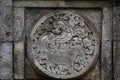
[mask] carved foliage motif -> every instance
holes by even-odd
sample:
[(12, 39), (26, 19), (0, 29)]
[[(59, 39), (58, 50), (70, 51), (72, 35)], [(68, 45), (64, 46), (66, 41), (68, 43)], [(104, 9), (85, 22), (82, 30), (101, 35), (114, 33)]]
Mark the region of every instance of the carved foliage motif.
[(95, 39), (94, 33), (91, 28), (89, 24), (84, 20), (84, 18), (79, 15), (73, 13), (69, 13), (62, 12), (47, 16), (46, 15), (43, 19), (42, 17), (35, 26), (31, 33), (31, 39), (33, 43), (32, 46), (32, 53), (37, 64), (36, 64), (38, 68), (50, 76), (57, 78), (71, 78), (79, 75), (82, 74), (82, 71), (91, 64), (93, 59), (92, 58), (98, 53), (95, 53), (96, 40)]

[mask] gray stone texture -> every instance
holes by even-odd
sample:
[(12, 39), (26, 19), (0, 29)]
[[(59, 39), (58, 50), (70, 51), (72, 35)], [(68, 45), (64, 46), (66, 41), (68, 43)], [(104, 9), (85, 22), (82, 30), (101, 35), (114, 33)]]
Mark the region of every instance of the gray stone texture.
[[(42, 71), (48, 75), (55, 78), (67, 79), (72, 78), (79, 76), (80, 76), (86, 72), (91, 66), (89, 65), (93, 65), (97, 58), (99, 54), (99, 41), (98, 34), (95, 28), (90, 21), (87, 21), (88, 18), (85, 18), (80, 15), (76, 13), (71, 11), (65, 10), (66, 11), (62, 11), (51, 14), (49, 12), (49, 16), (47, 15), (43, 16), (46, 18), (43, 18), (39, 19), (33, 28), (30, 35), (31, 43), (31, 51), (29, 51), (28, 55), (31, 54), (32, 54), (34, 58), (33, 63)], [(56, 65), (55, 67), (54, 69), (54, 65)], [(50, 72), (49, 74), (47, 73)]]
[(112, 70), (112, 9), (110, 8), (103, 8), (103, 13), (102, 26), (103, 24), (102, 29), (102, 39), (101, 50), (102, 48), (101, 53), (101, 79), (104, 80), (113, 80), (112, 77), (113, 79)]
[(12, 0), (0, 0), (0, 79), (6, 80), (13, 79), (13, 46), (12, 42), (9, 42), (13, 40), (13, 32), (12, 30), (13, 26), (12, 28), (13, 24), (12, 26), (13, 21), (11, 20), (13, 20), (12, 15), (12, 10), (13, 12), (12, 7)]
[(33, 67), (28, 59), (26, 57), (25, 62), (25, 79), (37, 79), (35, 80), (40, 79), (42, 80), (41, 75), (37, 73), (35, 69)]
[(13, 55), (12, 51), (13, 51), (12, 43), (10, 42), (2, 42), (4, 43), (0, 43), (0, 79), (12, 79), (13, 73), (13, 58), (12, 53)]
[(113, 24), (113, 33), (114, 37), (112, 38), (114, 38), (113, 42), (114, 40), (113, 45), (113, 58), (114, 72), (114, 79), (116, 80), (120, 80), (120, 7), (114, 7), (113, 10), (114, 17), (112, 18), (114, 19)]
[(86, 17), (90, 20), (91, 20), (93, 24), (94, 24), (96, 28), (99, 33), (99, 37), (101, 37), (101, 25), (102, 21), (101, 23), (101, 16), (102, 18), (101, 14), (101, 10), (99, 9), (75, 9), (77, 10), (71, 9), (45, 9), (31, 8), (27, 8), (25, 12), (26, 16), (26, 31), (27, 33), (26, 34), (29, 39), (30, 33), (34, 25), (34, 23), (35, 25), (39, 18), (40, 18), (49, 13), (60, 11), (65, 11), (66, 10), (71, 11), (75, 11), (79, 14), (81, 14)]
[[(98, 30), (101, 42), (100, 50), (101, 54), (100, 53), (100, 58), (95, 66), (95, 67), (88, 72), (83, 78), (83, 80), (116, 80), (120, 80), (120, 10), (119, 1), (117, 0), (112, 0), (116, 2), (114, 2), (114, 6), (117, 4), (118, 7), (113, 7), (111, 5), (112, 3), (108, 0), (91, 0), (93, 1), (87, 0), (0, 0), (0, 79), (3, 80), (9, 80), (14, 78), (15, 79), (38, 79), (43, 80), (40, 75), (36, 72), (28, 59), (26, 55), (27, 54), (26, 43), (29, 43), (29, 38), (30, 32), (36, 22), (40, 18), (46, 14), (54, 11), (61, 10), (65, 10), (62, 8), (65, 8), (71, 10), (79, 10), (78, 13), (80, 13), (87, 17), (93, 22), (97, 29)], [(26, 36), (27, 36), (28, 42), (26, 42), (25, 37)], [(112, 28), (112, 21), (113, 23), (113, 31)], [(14, 77), (13, 74), (13, 68), (14, 70)], [(15, 41), (13, 46), (13, 40)], [(112, 17), (112, 12), (113, 12), (113, 16)], [(25, 65), (25, 69), (24, 71), (24, 67)], [(113, 11), (111, 9), (113, 8)], [(112, 62), (113, 59), (113, 64)], [(77, 79), (80, 80), (82, 79)], [(113, 78), (114, 75), (114, 79)]]
[(13, 23), (12, 18), (13, 20), (12, 15), (12, 7), (4, 7), (0, 6), (0, 41), (12, 41), (13, 39)]
[[(32, 8), (27, 8), (25, 12), (26, 16), (26, 24), (27, 38), (28, 36), (27, 41), (27, 43), (28, 45), (30, 40), (29, 39), (30, 33), (33, 28), (33, 27), (40, 18), (49, 13), (54, 12), (67, 10), (65, 9), (46, 9)], [(96, 27), (98, 32), (99, 32), (99, 37), (101, 37), (101, 22), (102, 24), (101, 19), (102, 16), (101, 15), (101, 10), (99, 9), (76, 9), (77, 14), (78, 13), (83, 15), (84, 16), (85, 16), (94, 23), (95, 27)], [(98, 78), (96, 79), (100, 80), (100, 72), (99, 74), (100, 70), (100, 67), (97, 66), (101, 66), (99, 64), (99, 60), (98, 62), (98, 65), (94, 67), (96, 67), (94, 71), (93, 69), (93, 72), (89, 73), (88, 74), (85, 79), (94, 79)], [(27, 61), (26, 64), (26, 69), (25, 74), (28, 79), (33, 78), (39, 78), (41, 77), (36, 75), (39, 75), (35, 73), (29, 65), (28, 62), (30, 61)], [(75, 11), (75, 10), (71, 9), (66, 9), (69, 11)], [(92, 75), (89, 74), (94, 74)], [(33, 76), (30, 75), (35, 75)]]
[(120, 80), (120, 42), (116, 42), (116, 40), (113, 44), (113, 56), (114, 54), (113, 58), (114, 62), (113, 60), (114, 68), (114, 79), (116, 80)]
[[(25, 33), (24, 20), (24, 8), (20, 8), (18, 7), (16, 8), (15, 6), (14, 11), (14, 41), (23, 41), (25, 38)], [(27, 33), (27, 32), (26, 31), (26, 33)]]
[(86, 74), (83, 78), (83, 80), (101, 80), (100, 75), (100, 65), (99, 60), (94, 68), (93, 66), (93, 69), (90, 70), (88, 74)]
[(120, 34), (120, 7), (114, 7), (113, 10), (113, 30), (114, 28), (113, 33), (113, 37), (114, 35), (113, 40), (116, 41), (120, 41), (120, 36), (119, 38)]
[(0, 0), (0, 6), (12, 6), (12, 1), (14, 0)]
[(88, 1), (84, 0), (68, 0), (70, 1), (62, 0), (45, 0), (47, 1), (39, 0), (28, 0), (30, 1), (26, 0), (16, 0), (14, 4), (13, 5), (17, 7), (47, 7), (45, 8), (52, 7), (59, 7), (60, 8), (61, 7), (72, 8), (70, 7), (75, 8), (84, 8), (82, 7), (86, 8), (90, 7), (89, 8), (97, 7), (95, 8), (106, 7), (111, 6), (110, 2), (108, 1), (90, 1), (86, 0)]
[(25, 48), (24, 47), (24, 42), (15, 42), (14, 45), (14, 79), (24, 79), (24, 56), (25, 58), (24, 52)]

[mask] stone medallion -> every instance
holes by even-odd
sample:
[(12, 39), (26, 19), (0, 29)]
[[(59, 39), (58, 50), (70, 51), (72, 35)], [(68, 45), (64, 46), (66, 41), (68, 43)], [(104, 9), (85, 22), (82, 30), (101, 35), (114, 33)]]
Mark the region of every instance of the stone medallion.
[(71, 12), (59, 12), (57, 13), (49, 14), (40, 19), (35, 25), (31, 32), (30, 36), (32, 44), (31, 45), (31, 50), (29, 54), (31, 54), (31, 56), (33, 59), (33, 63), (38, 69), (38, 71), (40, 71), (51, 77), (55, 78), (68, 79), (77, 77), (82, 75), (90, 69), (95, 62), (98, 57), (99, 47), (99, 42), (98, 35), (94, 26), (90, 21), (81, 15)]

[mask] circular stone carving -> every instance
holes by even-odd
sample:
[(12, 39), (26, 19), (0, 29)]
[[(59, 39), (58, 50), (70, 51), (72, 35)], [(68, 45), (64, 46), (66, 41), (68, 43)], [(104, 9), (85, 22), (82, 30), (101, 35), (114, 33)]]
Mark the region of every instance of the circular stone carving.
[(38, 21), (31, 32), (30, 37), (32, 41), (31, 49), (30, 54), (32, 54), (33, 61), (35, 66), (41, 71), (51, 77), (56, 78), (66, 79), (78, 77), (78, 76), (82, 75), (90, 69), (90, 68), (94, 63), (98, 57), (99, 43), (98, 35), (97, 34), (94, 25), (84, 17), (75, 13), (69, 12), (58, 12), (60, 13), (50, 14), (45, 16)]

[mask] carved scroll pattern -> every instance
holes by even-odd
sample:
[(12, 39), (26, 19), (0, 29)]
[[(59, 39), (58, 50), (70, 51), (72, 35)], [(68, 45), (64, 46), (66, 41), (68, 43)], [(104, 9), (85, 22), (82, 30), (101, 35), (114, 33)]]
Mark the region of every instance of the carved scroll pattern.
[(75, 74), (80, 72), (91, 63), (91, 60), (94, 55), (95, 49), (95, 40), (93, 31), (91, 29), (85, 20), (80, 16), (76, 14), (70, 13), (59, 13), (48, 17), (40, 22), (40, 24), (32, 34), (32, 36), (31, 38), (34, 44), (32, 46), (32, 53), (35, 59), (39, 64), (40, 67), (46, 71), (47, 71), (52, 74), (57, 75), (71, 75), (75, 73)]

